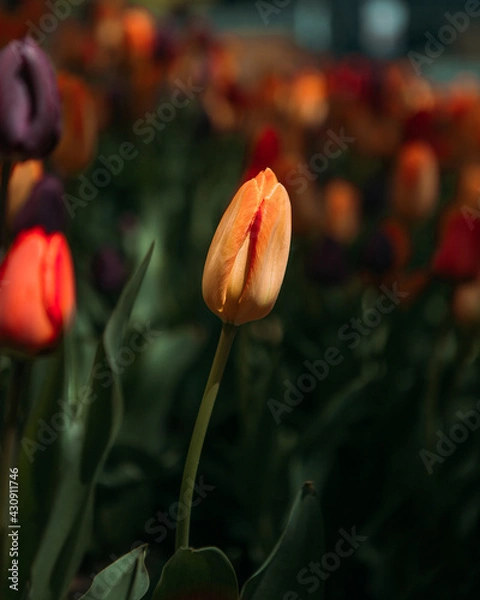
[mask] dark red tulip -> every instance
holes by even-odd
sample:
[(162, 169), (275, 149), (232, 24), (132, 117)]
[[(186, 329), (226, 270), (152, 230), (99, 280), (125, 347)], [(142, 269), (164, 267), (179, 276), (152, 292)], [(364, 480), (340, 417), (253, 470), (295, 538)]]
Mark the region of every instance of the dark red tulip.
[(449, 280), (458, 281), (475, 279), (480, 271), (480, 223), (476, 220), (471, 222), (460, 212), (455, 212), (448, 219), (439, 244), (432, 261), (433, 272), (440, 277)]
[(13, 41), (0, 52), (0, 154), (5, 158), (14, 159), (43, 158), (51, 152), (59, 140), (61, 129), (60, 99), (54, 69), (47, 55), (30, 37)]

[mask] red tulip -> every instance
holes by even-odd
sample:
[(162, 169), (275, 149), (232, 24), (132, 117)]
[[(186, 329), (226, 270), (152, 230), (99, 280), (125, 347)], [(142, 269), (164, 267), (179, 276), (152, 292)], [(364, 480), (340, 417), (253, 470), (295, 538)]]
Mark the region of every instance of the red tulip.
[(47, 235), (43, 229), (37, 227), (21, 234), (17, 237), (0, 265), (0, 346), (30, 355), (34, 355), (54, 348), (72, 321), (75, 309), (75, 288), (74, 273), (70, 251), (64, 236), (58, 233)]

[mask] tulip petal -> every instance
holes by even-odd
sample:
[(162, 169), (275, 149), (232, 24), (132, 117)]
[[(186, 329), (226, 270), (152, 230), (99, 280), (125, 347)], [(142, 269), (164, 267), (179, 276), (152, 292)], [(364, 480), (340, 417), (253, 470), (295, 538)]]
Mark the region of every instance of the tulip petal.
[(75, 292), (73, 270), (70, 253), (66, 240), (61, 234), (48, 235), (38, 227), (22, 233), (16, 238), (0, 267), (0, 345), (22, 351), (32, 355), (50, 348), (55, 345), (73, 316), (75, 301)]
[(54, 339), (55, 333), (52, 323), (45, 310), (43, 302), (43, 291), (39, 281), (39, 274), (41, 270), (42, 259), (47, 243), (44, 236), (39, 232), (20, 235), (15, 241), (0, 268), (0, 281), (5, 282), (0, 292), (0, 340), (12, 346), (20, 349), (25, 348), (35, 351), (51, 343)]
[(45, 252), (43, 261), (44, 293), (45, 308), (48, 315), (56, 329), (65, 329), (72, 321), (75, 299), (75, 291), (73, 275), (73, 265), (69, 249), (65, 238), (59, 234), (55, 234), (50, 237), (49, 243)]

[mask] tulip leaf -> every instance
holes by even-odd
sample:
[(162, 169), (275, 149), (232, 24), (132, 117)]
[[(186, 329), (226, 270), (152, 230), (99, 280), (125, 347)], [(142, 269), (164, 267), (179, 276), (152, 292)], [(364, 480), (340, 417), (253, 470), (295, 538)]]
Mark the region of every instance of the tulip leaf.
[(98, 600), (100, 597), (103, 600), (141, 600), (145, 595), (149, 588), (149, 576), (145, 566), (145, 558), (147, 545), (142, 545), (121, 557), (96, 575), (90, 588), (79, 600)]
[[(57, 416), (61, 411), (61, 400), (64, 396), (65, 357), (64, 344), (50, 357), (37, 360), (33, 366), (32, 377), (39, 371), (43, 372), (44, 377), (40, 390), (32, 395), (35, 399), (20, 440), (20, 448), (18, 460), (19, 476), (19, 511), (22, 527), (22, 543), (19, 550), (20, 554), (19, 560), (25, 573), (29, 573), (47, 523), (55, 493), (57, 478), (57, 466), (60, 461), (60, 445), (58, 441), (58, 431), (54, 427)], [(19, 580), (19, 597), (27, 581), (27, 576)]]
[[(79, 397), (69, 401), (69, 410), (57, 406), (58, 395), (50, 395), (49, 404), (45, 411), (48, 419), (52, 411), (62, 412), (63, 426), (57, 430), (57, 438), (45, 451), (41, 471), (36, 469), (36, 461), (31, 465), (27, 489), (37, 490), (35, 499), (43, 494), (52, 499), (49, 509), (42, 514), (44, 524), (40, 540), (35, 543), (36, 553), (30, 575), (31, 590), (30, 600), (57, 600), (64, 597), (79, 565), (90, 538), (95, 485), (113, 442), (121, 421), (123, 403), (118, 375), (114, 367), (114, 358), (121, 349), (129, 318), (153, 251), (153, 243), (146, 256), (125, 287), (102, 336), (97, 349), (89, 382), (82, 392), (75, 390), (74, 395)], [(33, 435), (41, 420), (37, 411), (27, 429)]]
[(299, 493), (293, 507), (286, 527), (275, 548), (262, 566), (244, 585), (241, 595), (241, 600), (276, 600), (283, 598), (291, 600), (305, 597), (308, 590), (308, 597), (314, 600), (320, 600), (324, 599), (323, 584), (320, 578), (316, 577), (311, 589), (305, 588), (306, 582), (302, 576), (302, 569), (307, 573), (311, 562), (319, 563), (322, 557), (324, 540), (323, 529), (323, 522), (318, 498), (312, 484), (307, 481)]
[(219, 549), (211, 547), (194, 550), (190, 548), (180, 548), (164, 566), (160, 580), (154, 592), (152, 600), (186, 600), (191, 597), (197, 600), (238, 600), (239, 598), (236, 574), (229, 560)]

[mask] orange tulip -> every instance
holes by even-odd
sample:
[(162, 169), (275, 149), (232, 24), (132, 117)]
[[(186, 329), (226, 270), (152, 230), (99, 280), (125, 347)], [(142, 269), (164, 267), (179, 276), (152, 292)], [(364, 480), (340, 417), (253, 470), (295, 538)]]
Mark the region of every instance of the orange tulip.
[(291, 236), (291, 209), (289, 197), (285, 189), (278, 181), (272, 170), (268, 168), (252, 179), (242, 185), (226, 210), (214, 235), (206, 260), (203, 277), (203, 295), (207, 306), (225, 322), (237, 325), (263, 318), (271, 311), (278, 296), (287, 265)]
[(439, 172), (437, 160), (431, 146), (421, 141), (404, 144), (399, 154), (393, 179), (392, 202), (393, 208), (396, 214), (408, 220), (415, 221), (430, 217), (435, 210), (439, 194)]
[(471, 282), (463, 283), (458, 286), (454, 292), (452, 307), (455, 320), (459, 323), (468, 326), (475, 326), (480, 324), (480, 282), (478, 279)]
[(347, 181), (340, 179), (333, 179), (325, 186), (325, 231), (327, 235), (342, 243), (351, 243), (357, 236), (360, 230), (361, 219), (360, 206), (360, 196), (356, 187)]
[(24, 162), (15, 163), (9, 180), (8, 187), (7, 216), (8, 223), (11, 224), (15, 216), (28, 199), (35, 185), (39, 182), (42, 177), (44, 172), (42, 161), (32, 159)]
[(79, 77), (66, 73), (58, 73), (58, 83), (62, 104), (63, 128), (60, 140), (51, 157), (53, 165), (64, 175), (74, 175), (86, 168), (94, 156), (97, 140), (97, 123), (96, 104), (92, 94), (87, 86)]
[(68, 245), (63, 235), (58, 233), (46, 234), (43, 229), (37, 227), (22, 233), (18, 236), (0, 265), (0, 346), (31, 355), (50, 350), (57, 344), (66, 328), (71, 324), (75, 309), (75, 285), (72, 261)]

